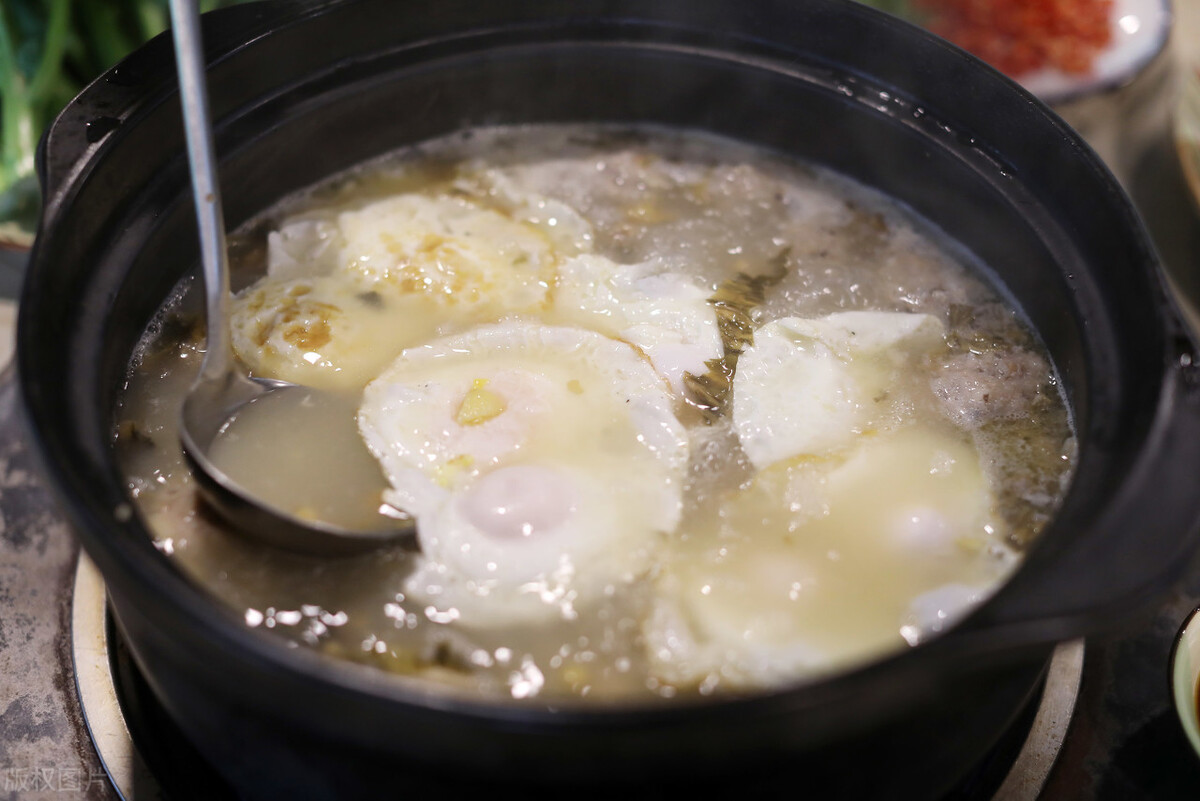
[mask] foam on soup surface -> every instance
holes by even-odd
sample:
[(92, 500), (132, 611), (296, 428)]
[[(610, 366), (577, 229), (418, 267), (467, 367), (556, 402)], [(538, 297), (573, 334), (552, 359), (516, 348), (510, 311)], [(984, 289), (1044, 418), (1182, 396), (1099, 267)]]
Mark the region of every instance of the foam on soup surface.
[[(933, 637), (995, 590), (1054, 511), (1071, 472), (1074, 441), (1054, 372), (1028, 328), (956, 251), (886, 200), (833, 175), (711, 137), (668, 132), (555, 128), (478, 130), (396, 153), (284, 202), (234, 235), (234, 263), (244, 285), (234, 301), (233, 345), (251, 371), (317, 387), (341, 397), (343, 412), (309, 423), (347, 446), (289, 452), (283, 412), (238, 422), (235, 459), (244, 475), (269, 476), (273, 495), (295, 512), (322, 515), (344, 500), (367, 515), (403, 508), (417, 517), (420, 553), (392, 549), (350, 559), (316, 560), (258, 548), (225, 531), (199, 503), (177, 443), (178, 405), (202, 354), (188, 287), (167, 304), (133, 362), (114, 437), (134, 496), (162, 551), (247, 621), (329, 654), (492, 698), (631, 701), (762, 688), (817, 677)], [(337, 501), (314, 509), (317, 493)], [(315, 480), (326, 493), (299, 490)]]

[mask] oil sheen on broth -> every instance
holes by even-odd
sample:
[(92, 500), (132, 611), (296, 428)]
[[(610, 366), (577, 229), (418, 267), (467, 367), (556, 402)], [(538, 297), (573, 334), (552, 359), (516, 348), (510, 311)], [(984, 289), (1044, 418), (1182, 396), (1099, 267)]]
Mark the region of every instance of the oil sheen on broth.
[(421, 549), (323, 561), (266, 551), (225, 532), (199, 505), (177, 444), (175, 417), (202, 350), (194, 293), (184, 285), (162, 311), (133, 362), (114, 437), (135, 499), (161, 550), (247, 621), (329, 654), (492, 698), (640, 700), (753, 689), (809, 679), (916, 643), (939, 632), (994, 590), (1052, 514), (1072, 470), (1074, 438), (1053, 368), (1025, 325), (960, 253), (888, 201), (833, 175), (726, 141), (665, 131), (552, 128), (475, 130), (393, 154), (282, 203), (234, 235), (235, 350), (251, 371), (332, 391), (345, 399), (328, 447), (289, 451), (289, 431), (316, 425), (274, 413), (240, 421), (232, 457), (296, 513), (318, 516), (398, 507), (417, 515)]

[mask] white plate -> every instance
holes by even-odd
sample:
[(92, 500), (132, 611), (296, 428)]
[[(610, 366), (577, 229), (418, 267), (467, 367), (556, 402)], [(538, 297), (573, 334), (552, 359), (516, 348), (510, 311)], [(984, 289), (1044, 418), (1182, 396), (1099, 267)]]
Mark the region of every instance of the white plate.
[(1051, 104), (1067, 102), (1089, 94), (1115, 89), (1129, 82), (1165, 47), (1172, 20), (1171, 0), (1113, 0), (1110, 21), (1112, 43), (1096, 58), (1091, 72), (1084, 76), (1067, 74), (1055, 69), (1044, 69), (1017, 77), (1020, 83), (1043, 100)]
[(1200, 609), (1190, 615), (1183, 625), (1172, 648), (1170, 674), (1173, 699), (1179, 720), (1189, 741), (1196, 752), (1200, 755), (1200, 718), (1197, 707), (1197, 684), (1200, 679)]

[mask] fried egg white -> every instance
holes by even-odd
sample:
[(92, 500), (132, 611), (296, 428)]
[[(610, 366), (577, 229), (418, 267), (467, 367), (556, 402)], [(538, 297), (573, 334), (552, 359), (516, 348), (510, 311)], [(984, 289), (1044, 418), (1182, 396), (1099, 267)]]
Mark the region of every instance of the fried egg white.
[(910, 639), (937, 630), (944, 621), (960, 617), (1011, 564), (995, 557), (993, 499), (975, 450), (958, 436), (912, 425), (896, 432), (862, 438), (845, 459), (803, 459), (771, 467), (722, 501), (715, 523), (675, 549), (658, 581), (659, 601), (643, 629), (655, 675), (671, 683), (721, 683), (736, 687), (769, 686), (780, 680), (819, 673), (870, 657)]
[(330, 275), (336, 270), (340, 253), (346, 244), (336, 220), (323, 216), (308, 217), (299, 216), (285, 221), (275, 230), (269, 232), (267, 238), (267, 272), (272, 278), (283, 280)]
[(870, 311), (851, 311), (813, 319), (790, 317), (768, 323), (754, 333), (754, 342), (739, 359), (734, 380), (733, 418), (735, 430), (748, 457), (758, 469), (801, 455), (815, 456), (831, 454), (852, 445), (868, 420), (873, 404), (886, 395), (887, 388), (906, 359), (944, 344), (944, 327), (931, 315)]
[(350, 389), (361, 387), (387, 365), (404, 345), (434, 336), (438, 329), (434, 322), (418, 313), (405, 313), (414, 302), (401, 298), (384, 299), (376, 293), (363, 291), (344, 274), (321, 276), (262, 281), (235, 299), (231, 334), (234, 350), (254, 373), (325, 389)]
[(719, 358), (723, 352), (715, 311), (707, 300), (712, 291), (693, 277), (667, 271), (659, 262), (620, 265), (600, 255), (584, 254), (568, 260), (561, 266), (554, 296), (554, 318), (568, 324), (582, 325), (633, 344), (645, 353), (655, 368), (677, 394), (683, 394), (683, 373), (704, 374), (707, 360)]
[(446, 304), (495, 305), (505, 312), (535, 309), (542, 303), (557, 262), (551, 242), (536, 228), (464, 198), (407, 194), (387, 198), (338, 216), (338, 224), (347, 243), (341, 254), (340, 270), (361, 276), (375, 291), (386, 292), (388, 287), (401, 294), (417, 294)]
[(359, 388), (376, 375), (405, 347), (509, 315), (540, 311), (559, 262), (551, 242), (534, 226), (462, 198), (404, 194), (325, 218), (292, 220), (268, 237), (268, 276), (234, 298), (231, 336), (237, 354), (254, 372), (311, 386), (334, 389)]
[(454, 182), (456, 189), (486, 199), (489, 204), (498, 208), (511, 217), (533, 226), (552, 242), (557, 251), (565, 255), (573, 255), (591, 251), (594, 240), (593, 226), (574, 208), (561, 200), (549, 197), (529, 186), (527, 171), (519, 167), (507, 169), (488, 168), (477, 162)]
[(592, 331), (516, 321), (487, 326), (406, 350), (366, 389), (358, 416), (360, 432), (391, 483), (387, 501), (416, 515), (421, 551), (417, 568), (405, 584), (405, 594), (424, 603), (429, 617), (477, 627), (574, 617), (577, 607), (645, 574), (663, 533), (675, 528), (681, 513), (682, 478), (689, 458), (686, 433), (672, 412), (672, 400), (663, 382), (636, 349)]

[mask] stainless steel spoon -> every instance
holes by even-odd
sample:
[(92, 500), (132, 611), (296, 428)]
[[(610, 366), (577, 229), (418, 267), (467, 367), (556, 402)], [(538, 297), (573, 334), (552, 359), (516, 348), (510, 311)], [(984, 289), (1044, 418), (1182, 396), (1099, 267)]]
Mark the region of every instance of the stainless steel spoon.
[(394, 509), (397, 519), (383, 518), (387, 525), (379, 530), (350, 529), (327, 521), (302, 519), (252, 495), (215, 464), (211, 456), (214, 443), (222, 436), (240, 411), (277, 393), (305, 392), (304, 405), (319, 404), (327, 401), (319, 391), (275, 379), (248, 376), (237, 367), (232, 351), (230, 331), (230, 284), (223, 215), (215, 165), (215, 153), (209, 115), (197, 0), (170, 0), (170, 10), (199, 234), (206, 301), (207, 335), (206, 351), (200, 373), (183, 404), (180, 433), (183, 450), (192, 467), (203, 498), (241, 535), (281, 549), (310, 555), (331, 556), (359, 553), (397, 542), (415, 548), (415, 525), (413, 519)]

